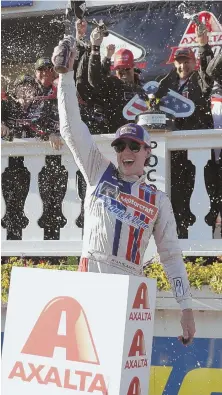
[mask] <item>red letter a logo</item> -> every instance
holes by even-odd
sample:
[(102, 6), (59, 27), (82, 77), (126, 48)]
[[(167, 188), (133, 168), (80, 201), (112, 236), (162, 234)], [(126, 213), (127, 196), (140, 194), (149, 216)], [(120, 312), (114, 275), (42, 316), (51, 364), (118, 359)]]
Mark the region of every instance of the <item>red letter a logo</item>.
[(127, 395), (141, 395), (140, 381), (139, 381), (138, 377), (134, 377), (131, 382), (128, 390)]
[(147, 286), (145, 283), (141, 283), (138, 289), (133, 305), (133, 309), (138, 309), (142, 308), (143, 309), (149, 309), (149, 305), (148, 292)]
[(143, 331), (140, 329), (138, 330), (137, 330), (134, 336), (130, 349), (128, 356), (130, 357), (135, 356), (142, 356), (146, 355), (146, 353), (144, 337)]
[[(27, 341), (22, 350), (22, 353), (35, 355), (52, 358), (56, 347), (66, 348), (66, 356), (67, 360), (89, 363), (95, 364), (99, 364), (99, 360), (85, 312), (80, 304), (73, 297), (57, 297), (49, 302), (45, 307), (38, 319)], [(65, 313), (66, 319), (66, 331), (64, 335), (58, 334), (61, 318), (63, 312)]]

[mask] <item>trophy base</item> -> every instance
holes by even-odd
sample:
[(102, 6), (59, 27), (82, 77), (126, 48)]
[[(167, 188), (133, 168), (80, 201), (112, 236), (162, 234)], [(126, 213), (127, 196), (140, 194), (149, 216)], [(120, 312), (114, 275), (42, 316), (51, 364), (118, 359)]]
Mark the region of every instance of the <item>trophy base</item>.
[(142, 125), (144, 128), (145, 129), (149, 132), (155, 133), (157, 132), (161, 133), (166, 132), (171, 132), (172, 130), (172, 126), (170, 125), (166, 125), (168, 124), (163, 125), (157, 124), (158, 125), (151, 124), (153, 125), (149, 125), (145, 124), (147, 125)]
[(159, 110), (157, 111), (153, 110), (149, 110), (145, 112), (140, 114), (136, 117), (136, 123), (144, 127), (148, 132), (168, 132), (172, 131), (173, 127), (173, 123), (172, 119), (167, 118), (165, 113)]

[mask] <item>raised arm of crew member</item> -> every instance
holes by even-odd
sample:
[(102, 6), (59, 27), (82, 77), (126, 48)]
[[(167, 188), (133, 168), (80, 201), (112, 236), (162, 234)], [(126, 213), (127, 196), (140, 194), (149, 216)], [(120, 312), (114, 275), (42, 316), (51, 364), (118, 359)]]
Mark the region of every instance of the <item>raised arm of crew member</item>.
[[(58, 107), (60, 123), (60, 133), (74, 156), (75, 162), (83, 174), (88, 185), (96, 185), (110, 162), (102, 155), (87, 127), (81, 120), (78, 102), (76, 94), (76, 89), (73, 77), (73, 65), (75, 57), (75, 50), (73, 47), (71, 54), (69, 64), (69, 72), (59, 75), (58, 94)], [(52, 58), (52, 62), (59, 51), (58, 47), (55, 47)]]
[(198, 29), (196, 29), (197, 41), (199, 45), (199, 53), (198, 55), (200, 63), (199, 75), (200, 77), (199, 84), (201, 87), (201, 91), (206, 94), (210, 96), (214, 83), (213, 78), (207, 74), (207, 68), (211, 60), (213, 59), (214, 55), (210, 45), (209, 46), (208, 39), (208, 33), (206, 30), (203, 34), (198, 34)]
[(117, 91), (123, 86), (123, 82), (119, 79), (112, 75), (104, 72), (104, 67), (105, 63), (101, 61), (100, 48), (103, 40), (103, 36), (101, 32), (96, 28), (92, 32), (90, 36), (90, 40), (91, 42), (92, 48), (89, 60), (88, 76), (88, 80), (91, 86), (95, 88), (97, 92), (101, 92), (102, 96), (108, 97), (112, 95), (113, 91)]

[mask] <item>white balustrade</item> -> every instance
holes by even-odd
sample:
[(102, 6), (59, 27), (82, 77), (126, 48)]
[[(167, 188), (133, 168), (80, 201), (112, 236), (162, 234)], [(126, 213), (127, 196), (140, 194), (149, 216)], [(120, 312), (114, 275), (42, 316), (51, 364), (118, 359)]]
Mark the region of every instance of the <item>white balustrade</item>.
[(190, 201), (190, 206), (191, 212), (195, 213), (196, 219), (195, 223), (189, 228), (188, 238), (194, 240), (198, 234), (200, 240), (207, 240), (211, 238), (212, 234), (212, 228), (207, 225), (205, 221), (205, 215), (207, 215), (210, 209), (210, 200), (206, 190), (204, 175), (204, 168), (211, 156), (211, 150), (207, 149), (194, 149), (192, 150), (188, 150), (188, 159), (192, 162), (196, 169), (194, 189)]
[[(60, 151), (54, 151), (47, 142), (40, 142), (33, 139), (27, 140), (16, 140), (11, 143), (2, 141), (2, 173), (7, 165), (9, 156), (24, 156), (24, 163), (31, 174), (31, 184), (25, 205), (25, 213), (29, 220), (29, 224), (23, 232), (23, 237), (21, 241), (15, 240), (6, 240), (6, 233), (3, 229), (2, 238), (2, 256), (23, 255), (33, 256), (44, 255), (64, 255), (71, 256), (80, 255), (82, 246), (82, 230), (76, 226), (75, 221), (80, 213), (80, 201), (76, 192), (76, 175), (77, 167), (69, 150), (65, 145)], [(210, 148), (220, 148), (222, 144), (222, 130), (191, 130), (152, 134), (150, 139), (158, 144), (153, 153), (158, 159), (156, 166), (150, 169), (157, 171), (151, 173), (151, 178), (157, 179), (153, 183), (160, 189), (170, 194), (170, 150), (188, 150), (188, 157), (196, 167), (195, 185), (190, 204), (190, 209), (196, 217), (196, 222), (189, 229), (188, 239), (180, 239), (181, 248), (186, 255), (222, 255), (222, 239), (213, 239), (212, 228), (206, 224), (204, 219), (209, 210), (209, 200), (206, 190), (204, 179), (204, 169), (210, 157)], [(68, 182), (66, 194), (62, 204), (62, 211), (67, 220), (65, 227), (60, 229), (60, 240), (43, 240), (43, 229), (39, 228), (37, 221), (42, 213), (42, 203), (38, 187), (38, 175), (45, 163), (45, 155), (61, 155), (63, 164), (68, 172)], [(111, 145), (114, 135), (97, 135), (95, 139), (100, 149), (106, 157), (116, 164), (116, 155)], [(149, 259), (156, 251), (153, 241), (149, 245), (145, 259)], [(4, 201), (2, 207), (4, 216)]]
[[(71, 248), (75, 249), (80, 247), (73, 246), (73, 234), (75, 234), (75, 238), (78, 242), (78, 246), (80, 246), (82, 242), (82, 229), (78, 228), (75, 223), (76, 219), (80, 212), (80, 200), (77, 194), (76, 181), (76, 172), (78, 169), (74, 160), (72, 156), (68, 153), (62, 156), (62, 163), (65, 167), (68, 172), (68, 176), (67, 189), (65, 197), (62, 204), (62, 211), (67, 220), (65, 227), (60, 229), (60, 241), (71, 241)], [(81, 248), (79, 252), (81, 254)]]
[[(4, 201), (3, 192), (1, 188), (1, 218), (3, 218), (6, 212), (6, 208), (5, 199)], [(5, 170), (8, 165), (8, 157), (3, 157), (1, 161), (1, 170), (3, 174)], [(1, 238), (2, 240), (6, 240), (7, 234), (7, 230), (3, 228), (2, 227), (1, 234)]]
[(35, 156), (32, 155), (24, 157), (24, 165), (30, 173), (30, 185), (29, 192), (26, 199), (24, 208), (24, 212), (29, 221), (27, 228), (23, 229), (22, 236), (22, 241), (30, 240), (28, 241), (36, 240), (34, 241), (43, 240), (44, 229), (40, 228), (37, 222), (41, 216), (43, 212), (43, 204), (39, 192), (38, 180), (38, 176), (45, 164), (45, 157), (40, 154)]

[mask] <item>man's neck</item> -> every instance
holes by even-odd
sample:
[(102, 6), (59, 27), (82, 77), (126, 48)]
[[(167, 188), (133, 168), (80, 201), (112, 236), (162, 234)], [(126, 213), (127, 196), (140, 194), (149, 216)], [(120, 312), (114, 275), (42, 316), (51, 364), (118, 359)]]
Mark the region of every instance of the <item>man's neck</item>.
[(123, 179), (124, 181), (131, 182), (135, 182), (139, 180), (139, 179), (145, 175), (145, 173), (141, 174), (140, 176), (136, 175), (130, 175), (128, 176), (124, 175), (119, 169), (119, 174), (122, 180)]

